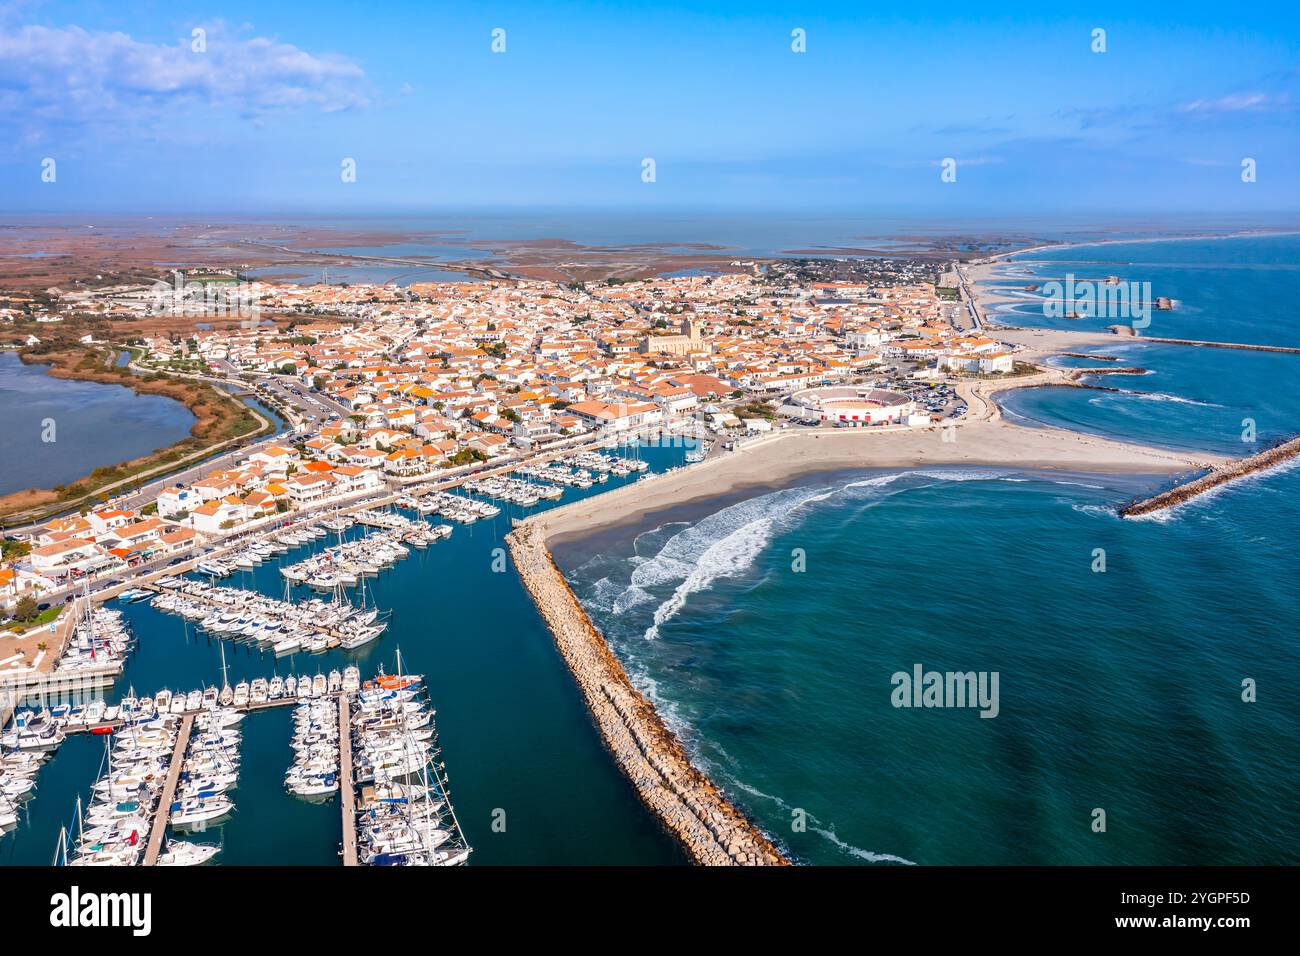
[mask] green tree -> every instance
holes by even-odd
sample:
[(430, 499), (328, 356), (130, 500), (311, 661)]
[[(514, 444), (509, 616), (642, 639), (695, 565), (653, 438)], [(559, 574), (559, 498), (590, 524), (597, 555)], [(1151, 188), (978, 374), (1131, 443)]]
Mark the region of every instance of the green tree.
[(30, 595), (25, 595), (18, 600), (15, 609), (15, 618), (20, 621), (29, 621), (35, 618), (39, 612), (36, 599)]

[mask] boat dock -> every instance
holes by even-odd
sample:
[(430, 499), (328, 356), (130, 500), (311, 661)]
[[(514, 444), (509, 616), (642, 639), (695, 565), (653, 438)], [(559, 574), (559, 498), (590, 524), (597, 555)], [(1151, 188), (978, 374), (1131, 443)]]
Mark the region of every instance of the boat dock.
[[(241, 713), (254, 713), (278, 707), (293, 706), (301, 703), (301, 699), (286, 697), (257, 703), (250, 702), (240, 705), (230, 705), (228, 709)], [(65, 724), (62, 728), (66, 734), (84, 733), (99, 734), (119, 731), (124, 725), (124, 721), (120, 719), (92, 724), (74, 726)], [(188, 711), (183, 714), (184, 720), (192, 720), (200, 711)]]
[(342, 827), (342, 848), (343, 866), (358, 866), (357, 829), (355, 800), (356, 794), (352, 758), (352, 747), (349, 698), (346, 694), (339, 694), (339, 762)]
[(50, 700), (57, 700), (90, 692), (111, 686), (124, 670), (121, 662), (110, 662), (103, 665), (59, 672), (29, 672), (0, 674), (0, 689), (13, 694), (16, 702), (35, 701), (43, 705)]
[(1213, 489), (1248, 476), (1280, 465), (1300, 455), (1300, 436), (1256, 454), (1233, 462), (1208, 474), (1145, 499), (1133, 502), (1121, 509), (1119, 513), (1122, 517), (1137, 517), (1159, 512), (1186, 502)]
[[(215, 611), (224, 611), (237, 610), (245, 605), (234, 605), (221, 602), (202, 594), (171, 587), (164, 587), (154, 583), (140, 585), (141, 589), (153, 591), (159, 594), (179, 594), (187, 601), (191, 601), (208, 607)], [(347, 635), (335, 627), (319, 625), (314, 627), (318, 633), (323, 634), (330, 638), (329, 649), (337, 647)], [(241, 589), (233, 589), (246, 593), (247, 599), (261, 599), (288, 605), (293, 603), (269, 597), (258, 592)], [(226, 640), (236, 640), (237, 635), (219, 635), (215, 634), (211, 636)]]
[(194, 714), (188, 714), (183, 718), (172, 755), (168, 774), (153, 823), (143, 863), (146, 867), (155, 865), (162, 849), (171, 809), (180, 776), (194, 721)]

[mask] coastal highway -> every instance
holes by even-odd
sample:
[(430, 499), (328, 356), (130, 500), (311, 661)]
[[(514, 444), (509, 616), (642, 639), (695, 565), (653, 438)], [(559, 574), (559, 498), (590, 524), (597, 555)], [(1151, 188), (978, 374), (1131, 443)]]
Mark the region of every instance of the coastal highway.
[(300, 421), (292, 424), (288, 432), (280, 432), (222, 454), (161, 478), (145, 486), (140, 491), (114, 500), (122, 507), (141, 507), (170, 485), (186, 484), (223, 467), (232, 466), (260, 449), (285, 441), (291, 436), (305, 437), (322, 427), (333, 414), (345, 419), (350, 410), (332, 400), (288, 380), (274, 376), (259, 376), (254, 383), (240, 379), (241, 372), (228, 362), (223, 360), (213, 363), (219, 370), (217, 374), (228, 386), (252, 392), (260, 385), (266, 388), (280, 404), (290, 409)]
[(966, 313), (971, 325), (967, 326), (960, 320), (960, 311), (954, 317), (959, 320), (953, 323), (960, 328), (968, 327), (977, 332), (983, 329), (973, 295), (967, 284), (968, 280), (965, 271), (965, 266), (960, 263), (953, 263), (953, 273), (956, 277), (962, 299), (966, 306)]

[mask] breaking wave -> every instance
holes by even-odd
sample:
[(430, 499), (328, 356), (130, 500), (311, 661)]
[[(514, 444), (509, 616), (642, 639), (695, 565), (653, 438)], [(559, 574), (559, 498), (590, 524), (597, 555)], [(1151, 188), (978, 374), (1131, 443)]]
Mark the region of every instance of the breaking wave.
[[(842, 851), (855, 858), (871, 862), (895, 863), (905, 865), (916, 865), (914, 861), (892, 854), (874, 852), (854, 846), (841, 839), (833, 830), (805, 809), (803, 811), (811, 825), (808, 830), (825, 839)], [(763, 792), (754, 787), (737, 780), (732, 780), (731, 785), (748, 795), (770, 801), (788, 815), (796, 809), (780, 798)]]
[(1212, 408), (1224, 408), (1220, 404), (1193, 399), (1181, 396), (1164, 393), (1120, 389), (1117, 393), (1147, 400), (1191, 405)]
[(677, 616), (691, 595), (705, 590), (721, 579), (739, 576), (749, 569), (776, 533), (799, 519), (803, 508), (846, 494), (876, 491), (909, 476), (936, 481), (978, 481), (1002, 478), (1001, 473), (984, 470), (936, 470), (900, 472), (849, 481), (832, 487), (786, 489), (732, 505), (688, 527), (668, 540), (658, 555), (638, 563), (629, 580), (627, 601), (621, 596), (613, 605), (624, 610), (646, 603), (647, 589), (679, 581), (673, 592), (654, 610), (653, 619), (643, 635), (648, 641), (658, 638), (662, 625)]

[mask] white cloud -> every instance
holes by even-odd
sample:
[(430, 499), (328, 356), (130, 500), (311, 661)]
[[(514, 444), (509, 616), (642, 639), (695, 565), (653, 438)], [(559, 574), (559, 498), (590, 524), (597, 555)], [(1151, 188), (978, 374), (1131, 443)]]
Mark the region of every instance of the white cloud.
[(131, 115), (170, 107), (206, 104), (252, 117), (277, 110), (306, 109), (333, 112), (366, 105), (364, 71), (356, 62), (340, 56), (311, 54), (293, 45), (264, 37), (242, 39), (229, 35), (220, 22), (206, 27), (206, 51), (194, 53), (188, 36), (169, 46), (139, 41), (122, 32), (92, 33), (75, 26), (53, 28), (31, 25), (0, 32), (0, 120), (21, 125), (26, 121), (78, 124), (122, 120)]
[(1254, 92), (1232, 94), (1216, 98), (1199, 99), (1180, 105), (1177, 111), (1185, 113), (1263, 112), (1283, 108), (1288, 104), (1287, 98), (1263, 93)]

